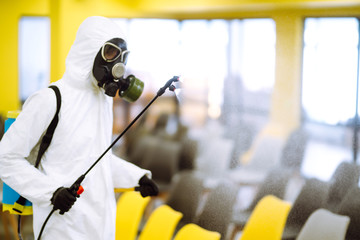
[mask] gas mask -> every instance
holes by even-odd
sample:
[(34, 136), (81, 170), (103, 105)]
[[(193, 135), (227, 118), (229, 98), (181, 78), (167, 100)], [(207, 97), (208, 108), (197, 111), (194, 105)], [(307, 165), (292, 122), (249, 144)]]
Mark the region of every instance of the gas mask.
[(105, 90), (105, 94), (114, 98), (118, 90), (119, 92), (119, 96), (125, 100), (129, 102), (133, 102), (137, 100), (142, 93), (144, 87), (144, 83), (133, 75), (129, 75), (126, 79), (124, 76), (126, 69), (126, 65), (127, 59), (129, 52), (127, 49), (126, 43), (123, 39), (119, 38), (113, 38), (105, 43), (97, 54), (95, 58), (92, 73), (97, 82), (99, 87), (103, 88)]

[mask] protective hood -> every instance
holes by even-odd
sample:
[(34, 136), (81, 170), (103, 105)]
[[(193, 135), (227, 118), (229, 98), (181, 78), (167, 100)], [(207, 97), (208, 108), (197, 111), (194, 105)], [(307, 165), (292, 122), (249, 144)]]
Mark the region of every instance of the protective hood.
[[(70, 50), (66, 59), (66, 69), (63, 77), (68, 84), (83, 88), (93, 87), (96, 82), (91, 81), (91, 72), (96, 54), (105, 42), (115, 37), (124, 39), (126, 41), (125, 36), (118, 25), (108, 18), (97, 16), (86, 18), (80, 26), (77, 32), (76, 38)], [(72, 82), (68, 82), (71, 78)]]

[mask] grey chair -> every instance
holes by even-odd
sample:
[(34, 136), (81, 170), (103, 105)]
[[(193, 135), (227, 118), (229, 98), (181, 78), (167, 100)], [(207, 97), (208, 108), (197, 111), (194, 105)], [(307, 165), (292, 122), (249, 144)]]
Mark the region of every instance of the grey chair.
[(293, 240), (296, 238), (306, 221), (313, 212), (321, 208), (324, 204), (328, 195), (329, 183), (313, 178), (310, 179), (307, 179), (300, 192), (295, 200), (289, 213), (286, 222), (284, 230), (282, 237), (283, 240)]
[(222, 235), (221, 239), (226, 239), (228, 232), (228, 228), (230, 224), (234, 205), (236, 201), (238, 189), (235, 184), (229, 181), (224, 180), (217, 185), (209, 194), (207, 198), (203, 208), (200, 214), (196, 218), (194, 223), (208, 230), (218, 232)]
[(254, 126), (248, 123), (242, 122), (244, 121), (240, 121), (235, 124), (231, 124), (234, 126), (228, 125), (226, 126), (226, 130), (225, 137), (233, 140), (236, 147), (233, 148), (231, 156), (230, 167), (233, 168), (239, 166), (239, 160), (242, 154), (244, 154), (251, 146), (252, 141), (253, 143), (254, 137), (256, 132)]
[(337, 212), (338, 214), (343, 215), (350, 217), (350, 223), (347, 230), (346, 237), (347, 240), (356, 240), (360, 239), (360, 190), (358, 186), (357, 185), (353, 185), (344, 197)]
[(172, 180), (169, 195), (166, 201), (166, 204), (171, 207), (175, 210), (183, 213), (183, 217), (178, 224), (178, 228), (180, 228), (185, 224), (194, 222), (195, 217), (198, 210), (200, 202), (204, 192), (204, 187), (202, 178), (197, 175), (194, 171), (181, 171), (174, 176)]
[(298, 127), (300, 128), (295, 129), (289, 136), (283, 148), (281, 158), (281, 165), (284, 167), (293, 168), (291, 169), (299, 170), (301, 166), (303, 161), (307, 143), (309, 138), (307, 131), (302, 127)]
[(159, 138), (156, 143), (147, 153), (143, 158), (141, 166), (146, 169), (150, 170), (152, 173), (152, 179), (158, 184), (160, 193), (169, 191), (171, 184), (172, 177), (178, 172), (179, 160), (179, 156), (181, 148), (181, 144), (177, 142), (172, 141)]
[(359, 170), (357, 165), (351, 162), (344, 162), (346, 161), (340, 163), (336, 169), (331, 177), (330, 182), (330, 187), (329, 192), (324, 208), (334, 212), (336, 212), (343, 198), (347, 192), (353, 185), (358, 183), (359, 179)]
[(323, 209), (319, 209), (312, 213), (301, 230), (296, 240), (344, 240), (345, 236), (350, 220), (349, 216), (344, 216), (330, 212), (329, 210)]
[(163, 131), (166, 127), (168, 123), (169, 119), (169, 113), (161, 113), (158, 117), (156, 121), (155, 125), (153, 129), (153, 133), (156, 133), (160, 131)]
[(158, 137), (153, 136), (149, 135), (144, 135), (134, 143), (133, 149), (127, 159), (130, 162), (138, 166), (143, 167), (144, 163), (144, 158), (145, 156), (150, 154), (158, 143)]
[(192, 139), (185, 137), (180, 140), (181, 148), (179, 159), (179, 171), (188, 170), (193, 170), (195, 167), (195, 159), (197, 158), (198, 148), (198, 142)]
[(230, 173), (230, 176), (232, 180), (239, 184), (248, 185), (257, 185), (262, 183), (269, 173), (271, 171), (277, 168), (281, 168), (280, 159), (281, 153), (284, 143), (283, 138), (276, 136), (267, 135), (261, 136), (253, 142), (253, 151), (249, 158), (247, 163), (238, 168), (232, 169)]
[(232, 220), (238, 230), (241, 230), (245, 225), (252, 212), (259, 201), (264, 197), (268, 195), (273, 195), (283, 200), (285, 193), (287, 185), (291, 176), (291, 172), (286, 169), (277, 168), (270, 171), (265, 178), (263, 182), (260, 186), (258, 190), (250, 204), (246, 209), (241, 211), (235, 212), (233, 214)]
[(265, 171), (267, 172), (272, 169), (280, 166), (280, 161), (282, 150), (284, 146), (285, 141), (281, 138), (276, 136), (266, 135), (259, 138), (258, 142), (255, 143), (255, 147), (253, 155), (248, 164), (243, 166), (243, 168), (248, 169), (254, 169), (260, 171)]
[(149, 131), (145, 124), (147, 119), (148, 114), (146, 111), (141, 118), (137, 121), (137, 123), (132, 126), (124, 136), (125, 138), (125, 148), (124, 150), (127, 158), (133, 154), (133, 152), (137, 145), (138, 141), (142, 139), (145, 136), (149, 134)]

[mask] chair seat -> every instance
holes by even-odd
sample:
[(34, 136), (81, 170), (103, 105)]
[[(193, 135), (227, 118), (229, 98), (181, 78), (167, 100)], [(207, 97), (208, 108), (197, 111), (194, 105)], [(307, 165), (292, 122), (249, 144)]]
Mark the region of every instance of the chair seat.
[(324, 209), (318, 209), (312, 214), (306, 222), (296, 239), (299, 240), (344, 240), (345, 236), (350, 220), (349, 216), (344, 216), (332, 213), (328, 210)]
[(240, 238), (240, 240), (258, 240), (262, 239), (271, 240), (276, 240), (281, 239), (281, 237), (285, 224), (288, 213), (291, 207), (291, 204), (271, 195), (267, 195), (259, 201), (252, 213), (248, 221), (245, 226)]
[(195, 224), (189, 223), (191, 224), (187, 224), (180, 229), (175, 236), (174, 240), (195, 240), (193, 239), (200, 240), (220, 240), (221, 236), (220, 233), (214, 231), (210, 231), (203, 228)]
[(115, 240), (134, 240), (137, 236), (139, 225), (141, 221), (144, 211), (150, 200), (150, 197), (143, 198), (139, 192), (124, 192), (120, 197), (117, 203), (116, 221), (116, 225)]
[(152, 212), (145, 225), (139, 236), (138, 240), (171, 240), (174, 232), (178, 223), (182, 217), (182, 213), (174, 210), (167, 205), (161, 205)]

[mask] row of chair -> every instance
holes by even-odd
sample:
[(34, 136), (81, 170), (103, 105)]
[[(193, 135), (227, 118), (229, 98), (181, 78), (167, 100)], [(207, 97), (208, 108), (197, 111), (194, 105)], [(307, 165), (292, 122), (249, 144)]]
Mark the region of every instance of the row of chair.
[[(284, 169), (274, 169), (268, 174), (263, 183), (259, 186), (258, 190), (249, 207), (241, 211), (235, 211), (233, 207), (236, 200), (237, 191), (237, 187), (230, 188), (232, 184), (228, 182), (221, 184), (210, 192), (208, 200), (199, 215), (198, 207), (202, 193), (205, 192), (202, 179), (193, 172), (183, 173), (177, 176), (177, 180), (173, 181), (173, 185), (166, 203), (175, 209), (183, 213), (185, 223), (194, 222), (208, 229), (220, 232), (222, 236), (226, 236), (229, 225), (235, 224), (236, 227), (233, 233), (243, 229), (249, 220), (250, 216), (261, 199), (268, 195), (272, 195), (280, 199), (284, 199), (289, 180), (292, 174)], [(360, 195), (357, 185), (359, 178), (359, 172), (358, 168), (355, 164), (348, 162), (343, 162), (336, 169), (330, 181), (326, 182), (314, 178), (306, 180), (295, 200), (288, 215), (282, 236), (282, 240), (295, 240), (311, 214), (320, 209), (324, 209), (334, 214), (345, 215), (351, 218), (347, 233), (348, 239), (360, 239), (360, 229), (358, 228), (360, 221), (360, 214), (358, 214), (360, 207), (360, 198), (352, 198), (350, 197)]]
[(317, 210), (322, 209), (329, 211), (331, 213), (346, 216), (348, 216), (350, 221), (346, 234), (346, 239), (360, 239), (360, 231), (359, 227), (360, 216), (359, 212), (360, 208), (360, 195), (360, 190), (357, 185), (359, 180), (359, 170), (356, 164), (348, 162), (341, 162), (331, 177), (330, 181), (325, 182), (315, 178), (307, 179), (296, 199), (290, 212), (288, 218), (282, 240), (294, 240), (310, 216)]
[(183, 215), (182, 213), (175, 210), (164, 203), (151, 212), (150, 216), (146, 219), (146, 223), (139, 233), (140, 225), (146, 207), (150, 200), (150, 197), (142, 198), (138, 192), (125, 192), (120, 197), (117, 204), (116, 225), (116, 240), (136, 240), (134, 239), (143, 240), (188, 240), (192, 239), (205, 240), (219, 240), (221, 236), (218, 232), (207, 230), (195, 224), (191, 223), (184, 225), (176, 232), (176, 227)]
[[(238, 240), (252, 240), (256, 239), (277, 240), (281, 239), (283, 234), (289, 211), (293, 206), (289, 203), (274, 196), (268, 195), (261, 199), (256, 206), (244, 228)], [(333, 213), (328, 210), (320, 208), (314, 211), (309, 217), (301, 228), (298, 235), (296, 236), (296, 240), (344, 240), (347, 232), (350, 221), (350, 217)]]
[[(348, 184), (358, 181), (358, 177), (349, 170), (344, 174), (344, 170), (339, 170), (342, 168), (349, 168), (358, 173), (358, 169), (343, 163), (335, 172), (330, 182), (324, 183), (316, 179), (307, 179), (288, 216), (282, 238), (285, 239), (294, 239), (298, 236), (300, 231), (312, 213), (322, 208), (330, 211), (334, 214), (337, 214), (341, 203), (344, 199), (346, 192), (351, 186)], [(285, 191), (289, 180), (293, 172), (287, 172), (284, 166), (293, 170), (299, 168), (301, 161), (281, 163), (282, 168), (269, 172), (268, 177), (263, 179), (258, 192), (249, 207), (245, 211), (235, 212), (230, 210), (233, 220), (229, 223), (225, 214), (221, 214), (221, 221), (227, 224), (224, 228), (227, 228), (229, 224), (234, 223), (243, 229), (253, 211), (260, 199), (269, 194), (273, 195), (281, 199), (284, 198)], [(174, 193), (170, 192), (168, 201), (169, 205), (174, 205), (174, 209), (178, 209), (182, 212), (188, 213), (183, 216), (184, 222), (195, 222), (201, 227), (199, 219), (202, 215), (197, 215), (196, 209), (198, 209), (199, 198), (198, 193), (204, 193), (203, 183), (199, 183), (200, 187), (193, 187), (198, 190), (191, 191), (190, 198), (194, 198), (192, 205), (184, 210), (183, 205), (187, 202), (191, 202), (184, 196), (173, 197)], [(151, 159), (158, 159), (167, 157), (165, 163), (172, 166), (172, 168), (158, 165), (156, 168), (159, 172), (154, 171), (154, 177), (167, 174), (166, 180), (172, 179), (174, 171), (164, 171), (165, 168), (171, 170), (177, 160), (172, 160), (177, 154), (170, 154), (179, 152), (179, 149), (162, 143), (157, 145), (169, 152), (163, 154), (164, 156), (159, 158), (155, 157)], [(216, 218), (204, 218), (206, 223), (217, 220)], [(294, 151), (289, 151), (289, 155), (295, 155), (302, 159), (302, 154), (294, 154)], [(143, 162), (147, 164), (146, 168), (150, 168), (151, 158)], [(155, 154), (144, 154), (145, 151), (135, 151), (135, 153), (139, 153), (150, 156)], [(156, 139), (146, 141), (154, 145)], [(224, 235), (226, 231), (222, 229), (216, 229)], [(153, 151), (156, 155), (162, 151), (157, 150)], [(303, 154), (303, 147), (298, 151)], [(296, 144), (289, 144), (289, 146), (299, 146)], [(350, 225), (347, 231), (351, 231), (352, 227)], [(190, 187), (181, 192), (189, 191)], [(302, 140), (302, 134), (298, 134)], [(206, 164), (208, 164), (208, 158), (206, 158)], [(211, 213), (217, 212), (212, 209)], [(139, 141), (137, 147), (141, 145)], [(224, 194), (225, 198), (229, 194)], [(296, 137), (298, 132), (295, 132)], [(290, 157), (285, 158), (290, 160)], [(203, 209), (206, 213), (206, 208)], [(211, 199), (209, 194), (209, 200)]]
[[(192, 223), (186, 224), (176, 231), (176, 227), (179, 221), (182, 217), (182, 213), (178, 212), (167, 205), (162, 205), (156, 208), (149, 216), (143, 229), (138, 233), (140, 222), (144, 213), (144, 209), (149, 202), (150, 198), (142, 198), (140, 194), (136, 192), (125, 192), (119, 199), (117, 205), (116, 234), (116, 239), (127, 240), (172, 240), (188, 240), (192, 239), (203, 240), (220, 240), (221, 235), (217, 232), (208, 230)], [(281, 238), (289, 211), (292, 207), (290, 203), (271, 195), (268, 195), (261, 199), (256, 206), (244, 228), (237, 240), (251, 240), (258, 239), (277, 240)], [(324, 209), (319, 209), (312, 213), (296, 238), (298, 240), (337, 240), (344, 239), (346, 231), (350, 221), (350, 217), (338, 215)]]
[[(360, 239), (360, 230), (359, 226), (360, 222), (360, 190), (357, 185), (359, 180), (359, 170), (357, 165), (350, 162), (342, 162), (336, 169), (329, 181), (325, 182), (315, 178), (305, 179), (305, 182), (295, 200), (287, 217), (286, 222), (282, 236), (282, 240), (294, 240), (300, 237), (301, 230), (306, 224), (306, 223), (315, 212), (320, 211), (319, 215), (325, 215), (340, 219), (340, 216), (347, 216), (349, 219), (348, 227), (344, 222), (342, 229), (346, 229), (346, 239)], [(242, 229), (247, 222), (254, 209), (254, 206), (258, 203), (260, 199), (267, 195), (272, 194), (281, 199), (284, 199), (284, 191), (288, 181), (286, 170), (282, 172), (280, 168), (271, 172), (260, 187), (249, 208), (239, 212), (235, 212), (233, 220), (238, 229)], [(325, 226), (319, 226), (319, 229), (326, 228)], [(345, 239), (342, 237), (333, 239)], [(322, 221), (324, 224), (326, 221)]]

